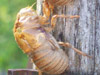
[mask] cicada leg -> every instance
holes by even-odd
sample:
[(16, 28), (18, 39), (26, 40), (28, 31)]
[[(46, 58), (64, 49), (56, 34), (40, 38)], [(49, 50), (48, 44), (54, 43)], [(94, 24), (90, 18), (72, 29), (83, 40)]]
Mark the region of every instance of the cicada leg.
[(57, 42), (60, 44), (58, 45), (64, 46), (70, 48), (71, 48), (76, 52), (81, 55), (86, 56), (90, 58), (92, 58), (92, 57), (81, 51), (76, 48), (74, 48), (71, 44), (62, 42)]
[(42, 16), (46, 17), (47, 21), (49, 19), (50, 15), (50, 11), (49, 4), (44, 0), (43, 5), (43, 13), (44, 15)]
[(40, 24), (43, 25), (48, 25), (50, 23), (47, 22), (49, 19), (52, 12), (53, 12), (54, 6), (50, 4), (45, 0), (44, 0), (43, 5), (43, 16), (40, 16)]
[(47, 18), (43, 16), (39, 16), (39, 20), (40, 18), (39, 23), (43, 26), (50, 24), (49, 23)]
[(60, 15), (54, 15), (51, 20), (51, 26), (50, 30), (53, 30), (55, 27), (57, 18), (68, 18), (72, 19), (75, 18), (79, 18), (79, 16), (77, 15), (72, 16)]
[(38, 70), (38, 75), (42, 75), (42, 71), (37, 67), (35, 66), (37, 65), (33, 64), (34, 69)]
[(51, 26), (49, 27), (45, 27), (45, 30), (49, 32), (53, 30), (55, 27), (57, 18), (68, 18), (72, 19), (75, 18), (79, 18), (79, 16), (77, 15), (72, 16), (60, 15), (54, 15), (53, 17), (52, 15), (51, 22)]
[(39, 69), (39, 75), (42, 75), (42, 73)]
[(38, 71), (38, 75), (42, 75), (42, 71), (37, 67), (36, 68)]

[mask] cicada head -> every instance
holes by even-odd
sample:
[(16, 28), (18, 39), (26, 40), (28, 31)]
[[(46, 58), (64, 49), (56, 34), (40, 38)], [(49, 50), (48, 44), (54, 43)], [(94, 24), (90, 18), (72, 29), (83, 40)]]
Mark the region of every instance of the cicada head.
[(27, 8), (22, 8), (19, 12), (17, 17), (30, 16), (37, 16), (37, 14), (35, 10), (33, 9), (31, 8), (33, 7), (25, 7)]
[(20, 30), (24, 29), (27, 29), (39, 26), (39, 17), (34, 9), (32, 9), (31, 5), (30, 7), (22, 8), (17, 15), (17, 17), (14, 28), (14, 31), (16, 31), (16, 29), (22, 29)]
[[(32, 9), (32, 7), (25, 7), (27, 8), (22, 8), (17, 15), (17, 17), (16, 21), (14, 25), (14, 29), (13, 30), (15, 39), (19, 46), (24, 52), (25, 53), (27, 53), (31, 51), (32, 50), (30, 46), (29, 45), (29, 44), (26, 40), (25, 35), (24, 37), (25, 32), (26, 30), (26, 32), (31, 29), (32, 30), (31, 28), (33, 28), (37, 26), (39, 26), (38, 21), (38, 16), (35, 10)], [(30, 34), (30, 38), (29, 36), (28, 39), (29, 41), (31, 36), (33, 38)]]

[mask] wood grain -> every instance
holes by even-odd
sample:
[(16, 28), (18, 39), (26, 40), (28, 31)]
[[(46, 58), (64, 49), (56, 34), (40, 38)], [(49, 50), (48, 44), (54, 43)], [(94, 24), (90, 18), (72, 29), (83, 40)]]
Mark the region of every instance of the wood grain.
[(38, 74), (37, 70), (29, 69), (9, 69), (8, 71), (8, 75), (38, 75)]
[[(70, 67), (69, 68), (64, 74), (60, 74), (63, 75), (67, 75), (65, 74), (72, 75), (100, 75), (100, 0), (74, 0), (74, 1), (65, 6), (61, 7), (56, 7), (53, 15), (56, 14), (74, 15), (78, 15), (81, 17), (78, 19), (66, 19), (58, 18), (56, 26), (52, 33), (57, 40), (58, 41), (68, 42), (73, 45), (73, 46), (86, 53), (94, 57), (92, 59), (79, 55), (71, 49), (65, 48), (64, 49), (66, 53), (67, 55), (68, 53)], [(41, 6), (42, 0), (37, 0), (37, 10), (40, 15), (42, 12), (42, 8)]]

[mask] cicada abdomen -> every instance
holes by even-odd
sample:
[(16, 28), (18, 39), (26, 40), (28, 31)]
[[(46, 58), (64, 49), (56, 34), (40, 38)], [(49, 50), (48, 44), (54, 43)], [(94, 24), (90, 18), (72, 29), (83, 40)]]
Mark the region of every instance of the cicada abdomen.
[[(39, 47), (39, 48), (34, 51), (32, 55), (33, 55), (32, 58), (34, 62), (40, 70), (49, 74), (61, 74), (62, 73), (67, 69), (68, 65), (68, 57), (67, 56), (62, 49), (59, 48), (59, 46), (55, 40), (56, 39), (51, 39), (49, 38), (54, 38), (52, 36), (47, 39), (44, 39), (48, 41), (42, 42), (44, 43)], [(46, 37), (45, 38), (47, 38), (47, 37), (48, 36), (44, 34)], [(53, 42), (51, 43), (50, 41), (51, 41)], [(48, 40), (49, 40), (50, 40), (49, 42)]]
[[(45, 21), (42, 19), (40, 19), (41, 17), (37, 15), (35, 11), (32, 8), (29, 7), (21, 9), (19, 13), (18, 14), (16, 22), (14, 26), (14, 34), (16, 41), (22, 50), (30, 57), (31, 57), (31, 58), (37, 67), (42, 71), (46, 73), (53, 74), (59, 74), (64, 72), (68, 66), (68, 58), (66, 54), (64, 52), (59, 46), (57, 42), (53, 36), (45, 30), (43, 26), (42, 26), (40, 22), (42, 22), (42, 25)], [(42, 20), (44, 21), (41, 21)]]

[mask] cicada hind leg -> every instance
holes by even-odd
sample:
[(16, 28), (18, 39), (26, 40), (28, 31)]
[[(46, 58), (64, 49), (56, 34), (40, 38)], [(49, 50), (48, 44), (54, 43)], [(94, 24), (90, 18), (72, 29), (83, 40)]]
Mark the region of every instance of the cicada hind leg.
[(43, 75), (41, 70), (37, 67), (36, 68), (38, 71), (38, 75)]
[[(29, 63), (28, 61), (29, 65), (28, 63), (29, 66), (31, 61), (32, 65), (31, 65), (33, 70), (37, 70), (38, 74), (38, 75), (42, 75), (42, 71), (36, 66), (33, 59), (31, 58), (29, 58)], [(29, 67), (28, 66), (28, 68), (29, 68)]]
[(64, 46), (68, 48), (71, 48), (76, 52), (81, 55), (86, 56), (90, 58), (92, 58), (92, 57), (85, 53), (81, 51), (76, 48), (75, 48), (70, 44), (68, 42), (66, 43), (62, 42), (58, 42), (59, 45)]

